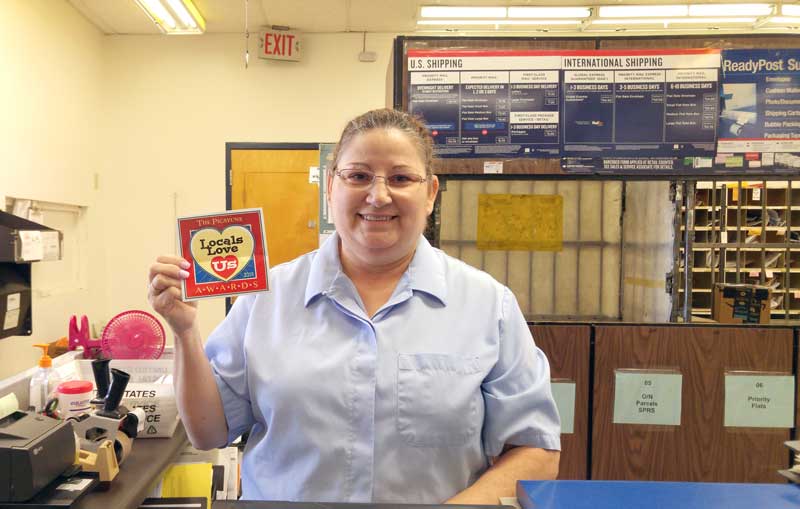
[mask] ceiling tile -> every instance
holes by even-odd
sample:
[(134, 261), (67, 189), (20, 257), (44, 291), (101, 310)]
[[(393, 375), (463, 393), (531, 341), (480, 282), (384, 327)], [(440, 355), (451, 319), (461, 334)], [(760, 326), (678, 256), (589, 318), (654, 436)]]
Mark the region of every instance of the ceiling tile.
[(346, 0), (262, 0), (262, 5), (267, 25), (283, 25), (300, 31), (317, 32), (333, 32), (344, 31), (348, 29), (348, 18), (346, 10)]

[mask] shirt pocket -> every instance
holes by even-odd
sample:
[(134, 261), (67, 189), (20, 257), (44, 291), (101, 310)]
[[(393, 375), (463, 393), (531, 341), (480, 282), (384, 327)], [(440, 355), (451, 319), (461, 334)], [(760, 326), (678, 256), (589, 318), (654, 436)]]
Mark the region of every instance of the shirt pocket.
[(480, 384), (482, 379), (478, 358), (460, 357), (443, 354), (398, 354), (397, 409), (396, 419), (397, 429), (404, 442), (414, 446), (463, 446), (479, 431), (478, 405), (481, 400)]

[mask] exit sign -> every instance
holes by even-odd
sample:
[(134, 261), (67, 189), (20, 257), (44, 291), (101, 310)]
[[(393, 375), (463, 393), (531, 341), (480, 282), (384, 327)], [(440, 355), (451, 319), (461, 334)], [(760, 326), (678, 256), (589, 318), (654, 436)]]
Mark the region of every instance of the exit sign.
[(284, 60), (297, 61), (301, 60), (301, 39), (299, 33), (291, 31), (281, 30), (266, 30), (261, 32), (259, 57), (266, 59)]

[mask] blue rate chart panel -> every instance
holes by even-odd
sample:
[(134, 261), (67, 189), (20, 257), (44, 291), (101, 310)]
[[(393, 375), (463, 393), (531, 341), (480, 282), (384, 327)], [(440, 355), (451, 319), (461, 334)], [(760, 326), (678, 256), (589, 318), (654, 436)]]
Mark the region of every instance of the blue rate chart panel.
[(461, 73), (460, 98), (461, 102), (460, 117), (460, 143), (472, 146), (480, 144), (487, 145), (507, 144), (509, 140), (509, 99), (508, 95), (509, 87), (509, 71), (467, 71)]
[(720, 51), (715, 49), (688, 49), (684, 50), (634, 50), (626, 52), (608, 50), (565, 52), (562, 59), (563, 78), (562, 155), (574, 157), (627, 157), (714, 156), (717, 125)]
[(559, 97), (560, 93), (559, 70), (539, 70), (537, 71), (510, 71), (509, 102), (510, 111), (509, 128), (509, 135), (511, 142), (535, 148), (537, 152), (553, 155), (553, 149), (559, 144)]
[(800, 63), (800, 49), (771, 49), (767, 50), (727, 50), (722, 52), (722, 109), (719, 121), (718, 158), (720, 164), (782, 169), (800, 167)]
[(408, 50), (407, 66), (409, 76), (408, 108), (411, 113), (421, 116), (434, 136), (436, 154), (441, 157), (558, 157), (560, 148), (559, 111), (561, 53), (553, 51)]

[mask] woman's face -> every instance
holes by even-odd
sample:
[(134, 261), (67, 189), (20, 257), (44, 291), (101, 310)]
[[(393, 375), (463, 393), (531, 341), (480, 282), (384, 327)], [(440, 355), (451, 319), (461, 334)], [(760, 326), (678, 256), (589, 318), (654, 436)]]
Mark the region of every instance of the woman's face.
[[(403, 189), (389, 189), (384, 179), (376, 178), (369, 188), (359, 189), (348, 186), (340, 176), (331, 175), (327, 182), (329, 204), (337, 231), (341, 238), (342, 256), (351, 262), (372, 266), (389, 265), (411, 256), (425, 227), (427, 216), (431, 213), (438, 188), (438, 181), (434, 175), (427, 182), (417, 183)], [(386, 177), (402, 173), (426, 176), (426, 168), (417, 148), (409, 136), (397, 129), (372, 129), (354, 137), (341, 149), (336, 170), (358, 170)]]

